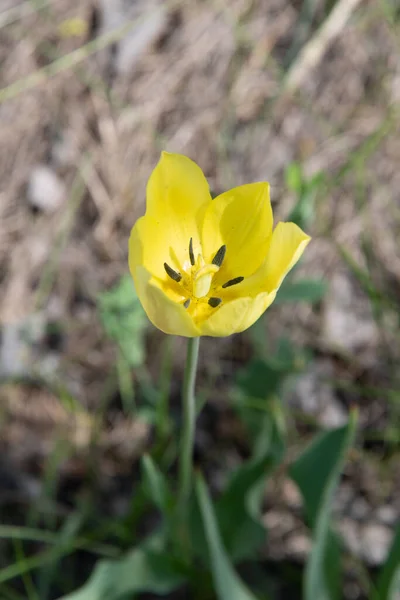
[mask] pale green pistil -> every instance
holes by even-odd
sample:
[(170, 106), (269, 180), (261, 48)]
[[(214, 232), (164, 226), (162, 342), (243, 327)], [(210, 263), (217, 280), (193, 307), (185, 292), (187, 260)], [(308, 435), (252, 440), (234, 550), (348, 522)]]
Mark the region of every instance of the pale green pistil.
[(194, 275), (193, 280), (193, 295), (197, 298), (201, 298), (207, 296), (210, 290), (213, 276), (219, 269), (218, 265), (212, 264), (206, 264), (199, 269)]

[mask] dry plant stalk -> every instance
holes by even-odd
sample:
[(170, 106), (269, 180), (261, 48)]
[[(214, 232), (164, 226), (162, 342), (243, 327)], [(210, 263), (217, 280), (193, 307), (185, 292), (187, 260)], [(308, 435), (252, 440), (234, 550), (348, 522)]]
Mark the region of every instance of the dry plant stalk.
[(336, 5), (326, 20), (312, 39), (308, 42), (300, 53), (298, 60), (293, 64), (288, 73), (285, 84), (285, 91), (292, 92), (296, 91), (307, 77), (312, 69), (314, 69), (321, 60), (323, 56), (334, 39), (338, 36), (345, 26), (351, 15), (355, 11), (362, 0), (340, 0)]

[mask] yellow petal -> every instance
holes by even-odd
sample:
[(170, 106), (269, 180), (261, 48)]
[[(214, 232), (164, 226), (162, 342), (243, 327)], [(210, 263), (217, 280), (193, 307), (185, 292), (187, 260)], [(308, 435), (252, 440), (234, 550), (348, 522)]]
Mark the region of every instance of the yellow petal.
[(151, 273), (161, 279), (166, 279), (166, 273), (164, 267), (164, 262), (169, 262), (175, 269), (179, 270), (180, 266), (176, 264), (176, 261), (172, 261), (165, 236), (158, 232), (159, 228), (158, 224), (150, 217), (146, 215), (137, 220), (131, 231), (129, 242), (129, 263), (131, 274), (138, 265), (144, 266)]
[(165, 278), (163, 263), (167, 262), (172, 268), (179, 270), (184, 262), (189, 263), (189, 240), (193, 237), (193, 249), (196, 256), (200, 249), (200, 228), (206, 206), (211, 202), (208, 184), (200, 168), (188, 158), (182, 155), (163, 152), (159, 162), (150, 177), (147, 187), (146, 214), (139, 226), (143, 249), (143, 265), (153, 274)]
[(248, 297), (241, 297), (224, 304), (217, 308), (213, 314), (200, 325), (201, 335), (217, 337), (226, 336), (243, 331), (252, 325), (264, 312), (275, 299), (276, 292), (268, 293), (263, 291), (254, 298)]
[(293, 223), (284, 223), (280, 222), (276, 227), (271, 237), (268, 251), (263, 263), (257, 271), (238, 285), (221, 290), (220, 296), (224, 302), (228, 302), (240, 295), (254, 297), (263, 292), (271, 293), (278, 290), (284, 278), (289, 271), (298, 261), (311, 238), (302, 231), (298, 226)]
[(137, 294), (150, 321), (164, 333), (189, 337), (198, 337), (200, 333), (190, 316), (182, 304), (175, 301), (168, 297), (151, 275), (144, 267), (138, 266), (132, 273)]
[(238, 276), (246, 277), (255, 272), (264, 260), (268, 247), (272, 231), (273, 219), (269, 195), (269, 185), (266, 181), (236, 187), (222, 194), (213, 200), (206, 210), (202, 230), (202, 244), (206, 261), (211, 261), (213, 256), (222, 245), (226, 244), (226, 255), (217, 277), (217, 281), (223, 282)]
[(279, 222), (273, 233), (265, 264), (263, 268), (263, 289), (268, 291), (277, 290), (280, 286), (285, 276), (299, 260), (311, 238), (300, 229), (296, 224), (288, 222)]

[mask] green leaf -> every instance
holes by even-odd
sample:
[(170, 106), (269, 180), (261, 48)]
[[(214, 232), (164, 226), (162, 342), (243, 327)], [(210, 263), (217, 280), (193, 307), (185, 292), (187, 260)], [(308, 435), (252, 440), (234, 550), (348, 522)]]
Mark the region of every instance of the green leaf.
[(324, 297), (327, 291), (327, 282), (323, 280), (304, 279), (302, 280), (293, 282), (289, 280), (285, 280), (278, 292), (275, 302), (279, 304), (291, 302), (307, 302), (313, 304), (321, 301)]
[(266, 359), (267, 364), (272, 368), (286, 375), (298, 370), (299, 364), (300, 362), (304, 367), (304, 357), (302, 352), (301, 352), (295, 347), (290, 339), (286, 337), (281, 337), (278, 342), (275, 352), (269, 355)]
[(244, 368), (239, 371), (236, 380), (237, 385), (242, 392), (251, 398), (264, 399), (272, 396), (278, 393), (283, 382), (286, 377), (294, 372), (298, 371), (300, 367), (304, 368), (305, 360), (305, 356), (300, 354), (290, 341), (286, 338), (282, 337), (279, 341), (276, 349), (274, 353), (269, 352), (269, 355), (264, 358), (257, 358), (253, 360)]
[(266, 538), (267, 532), (261, 520), (261, 511), (264, 494), (266, 478), (280, 462), (283, 454), (284, 444), (278, 422), (270, 410), (260, 417), (264, 419), (264, 425), (261, 429), (257, 455), (237, 469), (233, 475), (217, 505), (217, 518), (224, 543), (228, 553), (234, 562), (253, 557)]
[(308, 358), (304, 352), (299, 352), (287, 338), (282, 337), (278, 342), (275, 352), (270, 354), (263, 359), (254, 359), (243, 369), (239, 371), (236, 382), (237, 386), (233, 398), (242, 421), (246, 426), (250, 439), (254, 440), (258, 437), (263, 421), (262, 415), (272, 410), (276, 418), (277, 414), (276, 401), (283, 389), (288, 386), (293, 375), (303, 370)]
[(222, 542), (214, 509), (205, 483), (202, 477), (198, 476), (196, 480), (196, 493), (200, 509), (202, 521), (210, 555), (212, 572), (215, 589), (218, 600), (256, 600), (255, 597), (234, 571)]
[(297, 202), (290, 214), (287, 220), (295, 223), (301, 228), (306, 229), (312, 221), (315, 213), (315, 203), (318, 190), (324, 182), (324, 177), (322, 173), (318, 173), (309, 179), (305, 178), (300, 165), (293, 163), (288, 168), (286, 172), (286, 182), (289, 188), (297, 194), (298, 198)]
[(155, 535), (148, 539), (140, 546), (134, 549), (124, 557), (118, 560), (105, 560), (98, 563), (86, 584), (77, 591), (62, 597), (58, 600), (124, 600), (139, 592), (152, 592), (158, 594), (167, 594), (181, 586), (185, 580), (173, 557), (165, 550), (162, 535)]
[(350, 416), (349, 422), (346, 426), (320, 434), (293, 465), (290, 470), (290, 475), (300, 488), (304, 501), (306, 514), (313, 531), (313, 548), (306, 567), (304, 582), (304, 600), (331, 600), (339, 597), (339, 548), (337, 539), (330, 530), (330, 520), (333, 496), (339, 480), (340, 474), (347, 452), (351, 445), (354, 437), (357, 419), (355, 410)]
[(73, 512), (66, 520), (57, 536), (57, 542), (52, 550), (53, 556), (47, 565), (45, 569), (40, 570), (38, 579), (40, 584), (38, 586), (40, 598), (44, 599), (48, 598), (50, 586), (59, 566), (62, 553), (62, 549), (68, 547), (74, 539), (78, 536), (83, 520), (83, 512)]
[(239, 372), (237, 378), (237, 384), (241, 391), (253, 398), (264, 399), (276, 393), (280, 384), (282, 376), (281, 371), (271, 367), (263, 359), (255, 359), (249, 363), (246, 367)]
[(136, 367), (142, 364), (144, 359), (144, 334), (147, 324), (147, 319), (143, 309), (135, 291), (132, 279), (129, 275), (122, 277), (118, 284), (109, 291), (101, 293), (98, 298), (98, 305), (102, 324), (108, 337), (117, 343), (121, 350), (125, 359), (130, 367)]
[(373, 600), (397, 600), (400, 595), (400, 525), (398, 525), (396, 529), (394, 538), (386, 562), (381, 571), (378, 578), (376, 588), (376, 592), (373, 596)]
[(285, 173), (285, 179), (287, 187), (292, 191), (300, 195), (302, 192), (304, 183), (303, 174), (301, 166), (298, 162), (291, 162), (287, 167)]
[(145, 455), (142, 460), (142, 466), (145, 488), (151, 499), (163, 515), (169, 515), (173, 504), (173, 498), (166, 480), (164, 476), (154, 462), (150, 455)]

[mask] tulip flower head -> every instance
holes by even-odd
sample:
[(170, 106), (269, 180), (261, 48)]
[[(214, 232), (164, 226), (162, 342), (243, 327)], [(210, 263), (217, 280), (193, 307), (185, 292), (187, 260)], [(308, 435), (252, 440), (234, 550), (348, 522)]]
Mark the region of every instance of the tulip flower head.
[(269, 184), (265, 182), (249, 184), (234, 188), (212, 199), (207, 182), (200, 168), (186, 156), (163, 152), (160, 160), (150, 177), (147, 187), (146, 213), (134, 224), (129, 241), (129, 265), (138, 296), (151, 322), (165, 333), (193, 337), (205, 335), (220, 337), (243, 331), (252, 325), (272, 303), (285, 276), (300, 258), (310, 239), (295, 223), (279, 223), (273, 230), (273, 218), (269, 195)]

